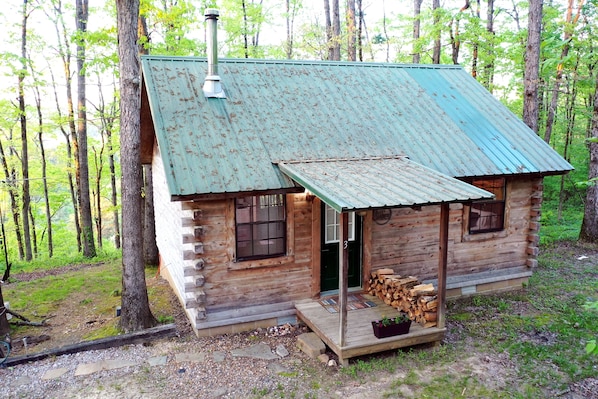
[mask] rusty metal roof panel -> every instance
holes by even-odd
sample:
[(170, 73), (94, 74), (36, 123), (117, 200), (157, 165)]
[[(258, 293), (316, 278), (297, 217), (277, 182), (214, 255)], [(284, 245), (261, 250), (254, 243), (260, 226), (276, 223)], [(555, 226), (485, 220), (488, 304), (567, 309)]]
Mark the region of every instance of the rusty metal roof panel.
[(279, 163), (280, 169), (299, 184), (313, 193), (338, 212), (390, 207), (403, 207), (467, 201), (494, 198), (493, 194), (456, 179), (420, 165), (404, 157), (395, 157), (391, 158), (380, 158), (345, 160), (324, 160), (301, 162)]
[(459, 66), (431, 66), (359, 63), (220, 59), (219, 73), (227, 99), (205, 99), (201, 89), (207, 70), (207, 60), (198, 58), (142, 56), (143, 77), (146, 85), (157, 138), (165, 166), (170, 171), (169, 186), (173, 195), (270, 190), (292, 187), (293, 183), (273, 163), (292, 161), (408, 156), (411, 160), (449, 176), (459, 177), (537, 173), (564, 173), (573, 168)]

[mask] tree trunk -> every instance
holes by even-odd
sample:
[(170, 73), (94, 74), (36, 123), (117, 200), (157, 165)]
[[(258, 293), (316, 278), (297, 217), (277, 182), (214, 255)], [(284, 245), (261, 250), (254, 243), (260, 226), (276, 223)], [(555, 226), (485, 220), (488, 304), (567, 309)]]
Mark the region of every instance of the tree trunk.
[(539, 99), (538, 95), (539, 69), (541, 34), (543, 0), (530, 0), (529, 5), (530, 8), (528, 18), (528, 32), (525, 56), (524, 87), (523, 121), (535, 132), (538, 133), (539, 113)]
[[(2, 245), (2, 252), (5, 268), (1, 279), (0, 280), (2, 282), (7, 282), (10, 276), (11, 266), (12, 266), (9, 260), (8, 251), (7, 247), (6, 234), (4, 222), (4, 217), (3, 212), (0, 206), (0, 237)], [(4, 302), (0, 302), (2, 304)]]
[(435, 29), (434, 38), (433, 55), (432, 60), (433, 64), (440, 64), (441, 52), (441, 36), (442, 30), (440, 24), (440, 0), (433, 0), (432, 3), (433, 12), (434, 28)]
[(248, 45), (248, 29), (247, 14), (247, 10), (245, 0), (242, 0), (243, 23), (243, 30), (244, 48), (244, 52), (245, 58), (249, 58)]
[(494, 20), (494, 0), (488, 0), (487, 18), (486, 29), (488, 35), (488, 39), (486, 44), (487, 48), (486, 55), (487, 59), (484, 68), (484, 73), (482, 83), (491, 93), (493, 90), (493, 83), (495, 60), (495, 43)]
[(33, 254), (37, 257), (39, 253), (37, 242), (37, 235), (35, 219), (32, 210), (31, 206), (29, 209), (29, 215), (31, 230), (31, 239), (33, 247)]
[(591, 130), (591, 136), (589, 140), (590, 163), (589, 166), (588, 180), (594, 183), (587, 189), (584, 213), (579, 239), (586, 242), (598, 243), (598, 79), (597, 77), (594, 99)]
[(88, 0), (76, 0), (76, 11), (77, 31), (79, 36), (77, 42), (78, 102), (78, 115), (77, 134), (79, 143), (77, 156), (79, 163), (79, 203), (81, 215), (81, 219), (83, 250), (83, 256), (90, 258), (96, 256), (96, 251), (93, 230), (93, 224), (91, 208), (88, 162), (87, 133), (86, 94), (86, 78), (84, 69), (86, 46), (86, 40), (84, 36), (87, 32), (88, 10)]
[[(477, 79), (478, 71), (478, 64), (479, 42), (479, 37), (474, 39), (473, 40), (473, 44), (472, 65), (472, 69), (471, 73), (473, 78)], [(480, 0), (476, 0), (476, 5), (475, 12), (476, 20), (479, 21), (480, 19)]]
[(339, 0), (332, 0), (332, 17), (333, 39), (333, 57), (332, 59), (336, 61), (340, 61), (341, 57), (340, 52), (341, 47), (341, 43), (340, 38), (341, 38), (340, 31), (340, 15)]
[(346, 12), (347, 26), (347, 43), (348, 61), (356, 61), (356, 27), (355, 4), (355, 0), (347, 0), (347, 8)]
[(550, 143), (552, 130), (554, 123), (560, 88), (562, 80), (564, 66), (563, 61), (567, 58), (571, 45), (571, 41), (574, 29), (580, 16), (584, 0), (578, 0), (578, 7), (576, 16), (572, 18), (573, 2), (575, 0), (568, 0), (568, 5), (566, 17), (566, 23), (563, 41), (564, 42), (561, 53), (560, 62), (557, 67), (555, 81), (551, 99), (547, 113), (545, 134), (544, 139), (545, 143)]
[(109, 131), (107, 137), (107, 142), (109, 154), (110, 183), (111, 189), (111, 202), (113, 209), (113, 221), (115, 234), (114, 235), (114, 242), (115, 248), (120, 249), (121, 247), (121, 239), (119, 218), (118, 203), (118, 196), (116, 180), (116, 170), (114, 156), (114, 151), (112, 143), (112, 133), (113, 132)]
[[(567, 125), (563, 150), (563, 158), (569, 162), (570, 162), (569, 148), (572, 144), (573, 140), (576, 118), (576, 114), (575, 110), (577, 94), (577, 83), (578, 75), (577, 75), (579, 64), (579, 58), (577, 60), (573, 74), (573, 84), (568, 86), (568, 90), (567, 103), (565, 108), (566, 110), (566, 123)], [(562, 211), (566, 200), (565, 181), (566, 175), (562, 175), (561, 178), (559, 194), (559, 202), (558, 206), (557, 219), (560, 222), (562, 218)]]
[(356, 35), (357, 39), (357, 56), (359, 61), (363, 62), (363, 44), (362, 37), (364, 26), (364, 17), (362, 5), (362, 0), (358, 0), (356, 1), (358, 20), (358, 26)]
[[(42, 176), (42, 181), (44, 194), (45, 206), (46, 227), (48, 243), (48, 257), (53, 257), (53, 238), (52, 219), (47, 178), (47, 165), (46, 156), (43, 138), (43, 127), (42, 104), (42, 98), (37, 84), (34, 88), (35, 99), (38, 119), (38, 140), (41, 158)], [(35, 72), (31, 66), (31, 72), (32, 76), (35, 76)], [(32, 230), (35, 234), (35, 229)]]
[(18, 74), (18, 99), (20, 115), (21, 141), (21, 159), (22, 181), (22, 207), (23, 231), (23, 236), (25, 247), (25, 261), (32, 261), (32, 254), (29, 219), (30, 196), (28, 146), (27, 129), (27, 115), (25, 105), (24, 82), (27, 71), (27, 63), (26, 65), (27, 55), (26, 48), (28, 11), (27, 8), (27, 0), (23, 0), (21, 34), (21, 69)]
[[(1, 139), (0, 142), (0, 160), (7, 184), (7, 188), (9, 194), (11, 211), (15, 228), (15, 232), (20, 260), (24, 260), (24, 249), (21, 231), (20, 214), (18, 203), (18, 197), (16, 181), (17, 176), (16, 171), (12, 166), (9, 166)], [(3, 242), (6, 249), (6, 241)], [(11, 147), (10, 152), (14, 151)]]
[[(156, 241), (155, 226), (155, 211), (153, 197), (153, 189), (152, 164), (143, 165), (143, 190), (144, 194), (143, 199), (143, 238), (144, 260), (145, 264), (154, 266), (159, 264), (159, 252)], [(138, 22), (138, 33), (139, 37), (149, 38), (146, 21), (144, 16), (140, 15)], [(139, 45), (138, 49), (140, 55), (146, 55), (150, 52), (145, 48)]]
[[(78, 143), (74, 118), (74, 110), (72, 93), (71, 58), (70, 41), (66, 29), (62, 12), (61, 3), (59, 0), (53, 7), (55, 16), (54, 25), (57, 38), (58, 50), (62, 63), (65, 80), (65, 91), (67, 102), (67, 107), (68, 131), (60, 124), (60, 130), (65, 138), (67, 157), (67, 174), (71, 198), (77, 243), (77, 248), (78, 252), (82, 252), (81, 231), (80, 218), (76, 186), (78, 181), (78, 163), (77, 159), (73, 154), (78, 154)], [(54, 78), (52, 73), (52, 82), (54, 89), (55, 102), (58, 114), (62, 120), (62, 113)], [(70, 171), (75, 169), (75, 175)]]
[(97, 233), (97, 244), (98, 248), (102, 248), (103, 235), (102, 234), (102, 220), (101, 197), (101, 181), (103, 169), (103, 156), (105, 145), (104, 140), (105, 128), (102, 128), (102, 145), (98, 153), (94, 146), (92, 148), (94, 155), (95, 172), (96, 174), (93, 191), (95, 203), (94, 205), (96, 214), (95, 221), (95, 229)]
[[(458, 12), (457, 16), (452, 19), (450, 25), (450, 34), (452, 53), (452, 60), (453, 64), (457, 65), (460, 49), (460, 36), (459, 25), (461, 16), (464, 11), (470, 8), (470, 4), (469, 0), (465, 0), (465, 4)], [(453, 23), (454, 25), (454, 31), (453, 28)]]
[(414, 7), (413, 34), (412, 63), (416, 64), (420, 63), (421, 57), (421, 51), (419, 43), (420, 36), (421, 18), (421, 5), (424, 0), (414, 0), (413, 7)]
[(331, 17), (330, 5), (329, 0), (323, 0), (324, 4), (324, 8), (326, 28), (326, 37), (328, 49), (328, 60), (334, 60), (333, 30), (332, 26)]
[(2, 290), (2, 285), (0, 285), (0, 339), (3, 340), (10, 332), (10, 328), (6, 315), (7, 315), (6, 310), (4, 306), (4, 300)]
[(287, 38), (285, 47), (286, 59), (292, 59), (294, 42), (294, 22), (297, 9), (296, 1), (292, 0), (286, 0), (286, 34)]
[(144, 241), (143, 245), (144, 251), (144, 258), (145, 264), (155, 266), (159, 264), (159, 252), (156, 241), (155, 218), (155, 213), (153, 195), (152, 165), (143, 165), (144, 187), (144, 199), (143, 203), (144, 207), (143, 235)]
[(120, 325), (127, 332), (150, 327), (157, 323), (150, 310), (145, 279), (142, 234), (142, 170), (140, 160), (140, 94), (139, 65), (137, 43), (137, 27), (139, 11), (139, 0), (116, 0), (117, 10), (118, 46), (121, 96), (120, 100), (121, 120), (121, 149), (123, 240), (122, 307)]

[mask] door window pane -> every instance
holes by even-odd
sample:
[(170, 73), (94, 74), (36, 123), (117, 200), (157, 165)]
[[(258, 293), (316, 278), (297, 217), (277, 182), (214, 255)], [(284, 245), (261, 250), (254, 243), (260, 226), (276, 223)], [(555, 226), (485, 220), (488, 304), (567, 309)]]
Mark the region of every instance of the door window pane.
[[(325, 204), (325, 223), (326, 227), (325, 232), (325, 243), (338, 243), (340, 239), (340, 213), (336, 212), (336, 210), (329, 206)], [(355, 241), (355, 212), (348, 212), (348, 235), (349, 241)]]

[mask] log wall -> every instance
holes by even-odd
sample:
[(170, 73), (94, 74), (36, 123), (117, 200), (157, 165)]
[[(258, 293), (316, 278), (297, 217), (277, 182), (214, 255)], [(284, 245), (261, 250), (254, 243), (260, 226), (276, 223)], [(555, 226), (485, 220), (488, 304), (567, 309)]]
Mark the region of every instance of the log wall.
[(234, 199), (176, 202), (170, 202), (162, 162), (156, 149), (154, 154), (153, 173), (155, 187), (156, 229), (157, 242), (160, 251), (162, 275), (170, 281), (196, 330), (251, 322), (294, 314), (294, 300), (309, 298), (312, 288), (312, 201), (308, 201), (304, 194), (287, 194), (287, 256), (261, 260), (235, 261), (235, 230)]
[[(301, 194), (287, 194), (287, 255), (279, 258), (237, 262), (235, 258), (234, 199), (179, 202), (171, 202), (159, 153), (155, 148), (153, 168), (157, 240), (161, 258), (161, 272), (170, 281), (196, 330), (206, 331), (223, 326), (259, 321), (294, 314), (294, 301), (319, 295), (320, 206), (318, 199)], [(542, 179), (507, 179), (507, 197), (505, 231), (470, 235), (467, 230), (469, 206), (461, 204), (451, 204), (449, 217), (448, 276), (458, 276), (519, 266), (535, 267), (538, 250), (538, 235), (542, 186)], [(372, 271), (383, 268), (392, 268), (395, 274), (417, 276), (421, 281), (437, 278), (440, 206), (424, 206), (416, 209), (406, 208), (393, 210), (391, 219), (385, 224), (381, 225), (372, 220), (371, 212), (363, 212), (363, 281), (367, 282)]]
[[(448, 276), (456, 276), (521, 266), (535, 267), (537, 253), (540, 207), (542, 192), (542, 179), (516, 178), (507, 180), (507, 194), (505, 231), (476, 234), (468, 234), (468, 223), (469, 205), (451, 204), (449, 219)], [(418, 276), (421, 280), (436, 279), (438, 270), (439, 221), (440, 213), (440, 206), (425, 206), (417, 209), (407, 208), (393, 210), (391, 220), (385, 225), (372, 224), (371, 270), (382, 268), (392, 268), (397, 274)]]

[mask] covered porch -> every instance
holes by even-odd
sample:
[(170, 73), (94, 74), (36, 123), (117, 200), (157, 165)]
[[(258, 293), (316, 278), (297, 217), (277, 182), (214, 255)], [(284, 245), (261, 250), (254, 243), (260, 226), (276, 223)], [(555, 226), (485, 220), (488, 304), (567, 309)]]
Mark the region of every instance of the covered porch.
[[(306, 323), (338, 357), (342, 365), (347, 365), (349, 358), (410, 346), (443, 340), (445, 332), (445, 310), (449, 213), (449, 204), (468, 202), (474, 200), (494, 198), (493, 194), (464, 182), (422, 166), (402, 156), (379, 158), (282, 162), (277, 164), (281, 171), (339, 213), (338, 232), (339, 257), (338, 313), (331, 314), (316, 300), (307, 300), (296, 302), (295, 306), (298, 317)], [(438, 305), (436, 327), (424, 328), (413, 322), (409, 334), (379, 339), (373, 335), (371, 321), (378, 320), (385, 316), (397, 315), (398, 311), (377, 298), (370, 298), (378, 306), (347, 311), (348, 283), (348, 212), (368, 212), (388, 208), (440, 206), (438, 225), (438, 268), (437, 297)]]
[(347, 366), (350, 358), (427, 343), (441, 341), (444, 337), (446, 329), (438, 327), (424, 328), (416, 323), (412, 323), (408, 334), (377, 339), (372, 330), (371, 321), (380, 320), (385, 316), (390, 317), (398, 314), (397, 310), (387, 305), (378, 298), (364, 295), (369, 300), (375, 303), (375, 307), (351, 310), (346, 314), (346, 332), (344, 345), (340, 344), (339, 325), (340, 313), (331, 313), (316, 300), (303, 300), (295, 304), (297, 315), (338, 357), (340, 365)]

